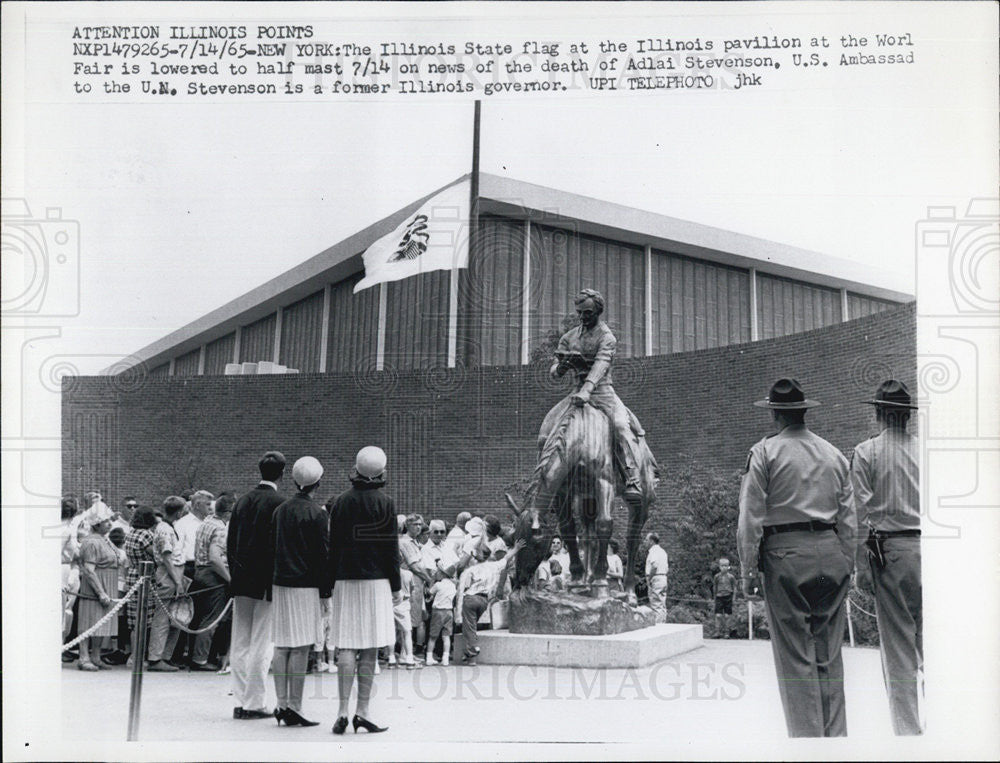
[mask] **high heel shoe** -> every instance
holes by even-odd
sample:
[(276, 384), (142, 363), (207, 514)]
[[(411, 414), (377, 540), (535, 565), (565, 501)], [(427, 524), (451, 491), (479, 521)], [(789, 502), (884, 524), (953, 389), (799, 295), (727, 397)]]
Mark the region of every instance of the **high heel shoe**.
[(296, 711), (290, 708), (285, 708), (284, 713), (284, 719), (286, 726), (296, 726), (309, 727), (318, 725), (319, 722), (307, 720)]
[(286, 712), (285, 708), (276, 707), (274, 710), (274, 716), (277, 722), (277, 725), (281, 725), (282, 721), (286, 721), (286, 726), (287, 724), (285, 713)]
[(337, 719), (332, 729), (332, 734), (340, 735), (344, 734), (349, 724), (349, 719), (345, 716), (339, 716)]
[(360, 726), (369, 733), (379, 733), (387, 731), (389, 727), (380, 727), (356, 714), (352, 721), (354, 732), (357, 733)]

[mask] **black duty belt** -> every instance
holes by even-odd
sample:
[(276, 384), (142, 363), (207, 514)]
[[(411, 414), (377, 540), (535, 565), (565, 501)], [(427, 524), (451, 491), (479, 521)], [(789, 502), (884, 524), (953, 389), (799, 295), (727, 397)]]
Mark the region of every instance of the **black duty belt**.
[(875, 530), (873, 531), (875, 535), (881, 538), (912, 537), (921, 537), (921, 529), (910, 529), (908, 530), (885, 531), (879, 530)]
[(763, 529), (763, 535), (765, 538), (775, 534), (796, 531), (821, 532), (831, 530), (836, 531), (836, 525), (817, 521), (805, 521), (778, 525), (766, 526)]

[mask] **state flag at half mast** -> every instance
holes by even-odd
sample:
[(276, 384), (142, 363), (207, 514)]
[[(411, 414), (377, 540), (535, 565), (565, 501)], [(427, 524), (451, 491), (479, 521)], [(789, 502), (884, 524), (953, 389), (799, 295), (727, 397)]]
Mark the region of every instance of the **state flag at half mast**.
[(354, 288), (354, 293), (380, 283), (399, 280), (436, 270), (468, 267), (468, 250), (470, 207), (470, 182), (466, 180), (447, 188), (428, 200), (391, 232), (373, 243), (363, 254), (365, 276)]

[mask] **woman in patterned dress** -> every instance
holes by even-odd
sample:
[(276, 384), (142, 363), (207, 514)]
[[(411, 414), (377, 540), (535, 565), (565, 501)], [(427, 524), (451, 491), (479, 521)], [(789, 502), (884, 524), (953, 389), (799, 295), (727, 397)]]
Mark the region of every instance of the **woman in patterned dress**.
[[(82, 633), (92, 628), (107, 615), (118, 592), (119, 558), (117, 551), (108, 538), (113, 513), (104, 503), (96, 503), (91, 510), (90, 524), (91, 532), (81, 542), (79, 560), (81, 576), (80, 601), (78, 612), (78, 630)], [(80, 660), (78, 668), (85, 671), (95, 671), (112, 667), (101, 660), (101, 645), (106, 638), (117, 635), (117, 618), (109, 618), (86, 639), (80, 642)]]
[[(128, 561), (126, 577), (126, 590), (130, 590), (141, 575), (140, 563), (144, 561), (155, 562), (153, 543), (154, 539), (153, 528), (158, 520), (152, 508), (143, 506), (138, 508), (133, 515), (130, 528), (126, 536), (124, 546)], [(137, 654), (136, 640), (138, 635), (137, 621), (138, 615), (138, 606), (137, 597), (133, 597), (127, 604), (128, 623), (132, 636), (131, 659), (135, 659)], [(152, 621), (153, 607), (147, 609), (147, 632)]]

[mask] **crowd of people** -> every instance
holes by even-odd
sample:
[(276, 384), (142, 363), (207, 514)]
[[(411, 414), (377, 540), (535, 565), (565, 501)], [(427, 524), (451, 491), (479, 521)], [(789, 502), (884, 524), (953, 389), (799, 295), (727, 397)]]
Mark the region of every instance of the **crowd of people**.
[[(153, 562), (156, 599), (166, 603), (185, 593), (191, 596), (193, 615), (187, 625), (194, 631), (218, 619), (230, 597), (240, 597), (242, 588), (232, 589), (227, 551), (230, 518), (238, 498), (229, 490), (216, 496), (206, 490), (192, 490), (166, 498), (158, 508), (140, 506), (132, 495), (125, 498), (117, 512), (106, 505), (97, 491), (86, 494), (84, 510), (71, 495), (63, 499), (63, 580), (64, 642), (94, 625), (139, 578), (142, 561)], [(393, 604), (395, 647), (380, 651), (376, 672), (382, 667), (414, 669), (427, 665), (449, 665), (453, 656), (452, 637), (457, 631), (469, 633), (461, 662), (474, 665), (478, 647), (472, 623), (489, 622), (488, 604), (505, 599), (510, 590), (508, 555), (515, 546), (513, 528), (490, 514), (480, 518), (462, 510), (450, 529), (442, 519), (425, 520), (420, 514), (400, 515), (396, 518), (400, 545), (400, 602)], [(216, 626), (192, 636), (169, 622), (179, 614), (154, 602), (148, 610), (149, 641), (146, 669), (157, 673), (182, 670), (227, 672), (231, 617), (228, 612)], [(131, 662), (138, 604), (133, 596), (118, 619), (109, 621), (77, 650), (64, 651), (64, 662), (77, 661), (80, 670), (95, 670)], [(565, 591), (570, 583), (569, 556), (559, 535), (555, 536), (531, 583), (538, 590)], [(651, 532), (642, 589), (649, 590), (649, 604), (659, 616), (665, 611), (666, 555), (656, 534)], [(337, 673), (337, 643), (326, 620), (308, 656), (307, 671)], [(611, 591), (623, 592), (624, 569), (618, 541), (610, 540), (608, 552), (608, 578)], [(328, 522), (333, 499), (324, 505)], [(502, 574), (505, 580), (499, 591), (496, 584)]]
[[(292, 468), (296, 493), (288, 498), (277, 489), (286, 472), (284, 455), (271, 450), (259, 460), (260, 484), (238, 497), (231, 491), (192, 490), (165, 498), (157, 507), (140, 505), (134, 496), (126, 496), (117, 510), (108, 507), (99, 491), (85, 494), (82, 504), (69, 495), (62, 501), (62, 600), (64, 644), (104, 622), (62, 658), (84, 671), (99, 671), (137, 660), (138, 596), (130, 596), (116, 617), (105, 617), (142, 576), (142, 562), (150, 562), (153, 594), (146, 613), (148, 638), (143, 667), (149, 672), (206, 671), (233, 674), (236, 719), (275, 717), (286, 725), (315, 725), (302, 715), (302, 687), (305, 674), (323, 671), (338, 674), (342, 704), (334, 731), (341, 734), (347, 728), (347, 706), (356, 679), (358, 703), (353, 725), (373, 732), (385, 729), (368, 721), (372, 677), (384, 668), (415, 669), (458, 661), (473, 666), (479, 653), (477, 630), (492, 621), (489, 605), (504, 600), (510, 591), (509, 572), (523, 541), (514, 542), (512, 526), (502, 526), (497, 516), (460, 512), (450, 528), (440, 519), (425, 520), (420, 514), (397, 514), (393, 500), (383, 491), (386, 455), (376, 447), (359, 452), (348, 491), (321, 504), (315, 500), (324, 469), (314, 457), (301, 457)], [(534, 582), (539, 588), (552, 588), (562, 574), (558, 538)], [(273, 673), (278, 708), (264, 707), (267, 672)], [(458, 633), (463, 635), (461, 651), (456, 651)]]

